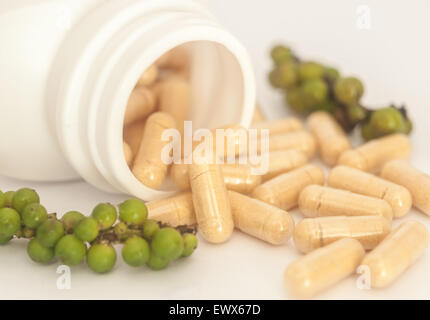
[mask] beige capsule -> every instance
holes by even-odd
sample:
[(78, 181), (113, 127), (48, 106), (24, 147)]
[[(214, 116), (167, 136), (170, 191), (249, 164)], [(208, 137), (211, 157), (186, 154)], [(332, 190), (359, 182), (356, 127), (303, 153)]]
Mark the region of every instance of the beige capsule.
[(427, 228), (423, 224), (416, 221), (406, 221), (393, 230), (379, 245), (364, 258), (362, 265), (368, 267), (371, 285), (374, 288), (381, 288), (386, 287), (392, 283), (408, 268), (418, 260), (428, 246), (430, 239)]
[(162, 149), (170, 142), (161, 140), (164, 130), (177, 128), (176, 127), (175, 121), (168, 113), (158, 112), (152, 114), (148, 119), (146, 123), (139, 151), (135, 159), (132, 171), (136, 178), (145, 185), (151, 188), (156, 189), (160, 187), (163, 183), (167, 173), (168, 166), (162, 158)]
[(250, 129), (260, 130), (265, 129), (269, 130), (271, 135), (293, 132), (303, 130), (303, 125), (302, 121), (297, 118), (293, 117), (288, 117), (277, 120), (266, 121), (262, 121), (255, 123), (251, 124)]
[(138, 81), (137, 85), (140, 86), (150, 86), (155, 83), (156, 79), (157, 81), (158, 73), (158, 69), (157, 65), (153, 64), (142, 74)]
[(335, 217), (307, 218), (298, 223), (294, 232), (294, 241), (297, 248), (304, 253), (308, 253), (314, 250), (327, 245), (333, 242), (346, 237), (358, 240), (366, 250), (370, 250), (376, 247), (391, 231), (391, 222), (383, 217), (377, 216), (358, 216), (354, 217), (340, 216)]
[(412, 205), (412, 200), (410, 192), (405, 188), (401, 186), (373, 175), (357, 169), (345, 166), (337, 166), (330, 171), (327, 182), (330, 187), (347, 190), (356, 193), (385, 200), (389, 203), (393, 211), (393, 217), (396, 218), (402, 217), (408, 213)]
[(125, 142), (123, 142), (123, 148), (124, 156), (128, 166), (131, 166), (133, 161), (133, 153), (129, 145)]
[(416, 207), (424, 213), (430, 216), (430, 176), (411, 165), (407, 162), (402, 160), (394, 160), (387, 163), (383, 168), (381, 173), (381, 177), (397, 184), (401, 185), (409, 190), (412, 196), (414, 206)]
[(310, 159), (314, 157), (316, 149), (316, 143), (314, 137), (309, 132), (305, 131), (296, 131), (298, 132), (293, 132), (281, 134), (277, 134), (270, 137), (270, 145), (269, 150), (270, 152), (282, 150), (286, 150), (293, 149), (298, 150), (302, 152)]
[(349, 141), (344, 131), (333, 117), (328, 113), (323, 111), (319, 111), (311, 114), (308, 118), (308, 126), (311, 132), (314, 136), (317, 142), (318, 149), (322, 159), (327, 165), (332, 166), (336, 164), (340, 155), (345, 151), (351, 148)]
[(160, 97), (159, 101), (160, 111), (168, 113), (173, 116), (176, 121), (177, 127), (181, 134), (182, 137), (184, 129), (184, 121), (188, 120), (191, 104), (191, 91), (190, 84), (186, 81), (177, 79), (164, 82), (161, 90)]
[(283, 150), (271, 152), (269, 154), (269, 164), (267, 173), (263, 175), (262, 180), (265, 181), (269, 180), (283, 173), (291, 171), (300, 167), (304, 165), (308, 162), (308, 159), (304, 153), (298, 150), (290, 149), (292, 150)]
[(380, 171), (385, 163), (391, 160), (398, 159), (405, 159), (409, 158), (411, 151), (411, 143), (408, 137), (403, 134), (393, 134), (388, 136), (370, 141), (354, 149), (345, 151), (340, 157), (338, 163), (340, 165), (344, 165), (356, 168), (368, 172), (375, 173)]
[(390, 205), (385, 200), (373, 197), (363, 195), (344, 190), (336, 189), (328, 187), (316, 185), (312, 185), (305, 188), (301, 193), (299, 199), (299, 209), (304, 216), (309, 218), (333, 216), (380, 216), (385, 218), (391, 220), (393, 216), (393, 211)]
[(253, 191), (252, 196), (253, 197), (285, 210), (291, 209), (297, 205), (300, 193), (306, 186), (314, 184), (324, 184), (324, 174), (321, 168), (311, 164), (309, 164), (295, 170), (280, 175), (260, 185)]
[(179, 46), (167, 52), (160, 57), (155, 63), (159, 68), (176, 69), (184, 69), (189, 67), (190, 54), (187, 48), (183, 46)]
[(298, 298), (306, 299), (311, 298), (322, 291), (332, 286), (355, 272), (366, 252), (360, 242), (354, 239), (344, 238), (334, 242), (327, 246), (315, 250), (307, 255), (300, 258), (288, 266), (284, 275), (284, 280), (288, 291)]
[(136, 121), (143, 119), (155, 110), (156, 104), (156, 99), (152, 91), (144, 87), (139, 86), (134, 89), (131, 94), (129, 98), (125, 113), (124, 120), (124, 125), (128, 125)]
[(138, 153), (143, 135), (146, 120), (141, 120), (136, 122), (135, 122), (128, 125), (128, 126), (124, 127), (123, 134), (123, 138), (125, 142), (129, 145), (132, 151), (133, 155), (135, 155)]
[(209, 242), (214, 243), (221, 243), (227, 241), (230, 237), (234, 229), (234, 224), (227, 190), (223, 179), (221, 167), (215, 164), (211, 160), (206, 163), (194, 163), (189, 166), (189, 178), (190, 180), (194, 206), (200, 234)]
[(285, 243), (291, 238), (294, 228), (294, 220), (288, 212), (263, 202), (233, 191), (228, 191), (235, 227), (243, 232), (266, 242), (276, 245), (280, 245)]
[(169, 198), (166, 198), (149, 202), (146, 204), (148, 209), (148, 218), (156, 220), (174, 227), (186, 225), (190, 226), (196, 224), (196, 220), (192, 196), (191, 192), (186, 192), (174, 196)]
[[(222, 164), (221, 167), (225, 184), (228, 190), (232, 190), (240, 193), (247, 194), (251, 193), (262, 181), (261, 176), (252, 174), (252, 170), (250, 166), (238, 164)], [(185, 164), (173, 164), (170, 171), (170, 175), (177, 187), (181, 190), (189, 190), (191, 186), (188, 176), (188, 171), (189, 165)]]

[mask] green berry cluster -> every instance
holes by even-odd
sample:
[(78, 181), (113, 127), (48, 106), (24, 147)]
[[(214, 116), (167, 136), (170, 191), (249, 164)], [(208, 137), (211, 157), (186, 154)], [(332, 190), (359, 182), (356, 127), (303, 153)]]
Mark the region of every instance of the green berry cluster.
[(360, 80), (354, 77), (342, 77), (337, 69), (312, 61), (301, 61), (290, 48), (280, 45), (274, 47), (271, 51), (271, 55), (275, 68), (269, 73), (269, 80), (272, 86), (284, 91), (287, 105), (296, 112), (305, 115), (315, 111), (323, 110), (332, 114), (343, 128), (348, 132), (352, 131), (356, 126), (360, 126), (363, 137), (366, 141), (394, 133), (402, 133), (409, 134), (412, 130), (412, 124), (404, 107), (397, 108), (393, 105), (377, 110), (372, 110), (363, 106), (360, 101), (365, 91), (363, 84)]
[(32, 260), (39, 263), (47, 264), (57, 260), (69, 266), (80, 265), (85, 259), (90, 269), (98, 273), (107, 273), (116, 265), (117, 255), (114, 244), (123, 244), (122, 251), (123, 260), (132, 267), (140, 267), (145, 265), (154, 270), (160, 270), (166, 268), (170, 262), (179, 258), (190, 256), (197, 247), (198, 241), (195, 235), (195, 229), (185, 226), (173, 228), (153, 220), (147, 219), (147, 207), (143, 201), (136, 199), (130, 199), (123, 202), (117, 208), (109, 203), (100, 203), (93, 210), (91, 216), (87, 217), (78, 211), (70, 211), (64, 214), (60, 220), (55, 214), (49, 214), (44, 206), (40, 204), (40, 197), (34, 189), (23, 188), (16, 191), (0, 192), (0, 245), (7, 244), (13, 237), (30, 239), (27, 246), (27, 253)]

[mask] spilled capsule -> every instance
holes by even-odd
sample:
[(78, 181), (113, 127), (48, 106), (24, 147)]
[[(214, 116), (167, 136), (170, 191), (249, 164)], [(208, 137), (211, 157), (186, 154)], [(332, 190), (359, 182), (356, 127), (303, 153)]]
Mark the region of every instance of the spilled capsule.
[(389, 220), (391, 220), (393, 216), (393, 211), (390, 205), (385, 200), (354, 193), (349, 191), (316, 185), (312, 185), (305, 188), (301, 193), (299, 199), (299, 208), (303, 216), (311, 218), (316, 217), (339, 216), (382, 216)]
[(362, 245), (365, 250), (370, 250), (374, 248), (388, 235), (391, 230), (391, 223), (383, 217), (373, 216), (359, 216), (355, 217), (338, 216), (334, 217), (307, 218), (298, 223), (294, 232), (294, 241), (297, 248), (304, 253), (308, 253), (314, 250), (327, 245), (333, 242), (346, 237), (358, 240)]
[(294, 220), (288, 212), (268, 204), (233, 191), (228, 191), (235, 226), (238, 230), (274, 245), (280, 245), (285, 243), (291, 238), (294, 228)]
[(396, 218), (402, 217), (408, 213), (412, 204), (412, 200), (411, 195), (407, 189), (401, 186), (373, 175), (357, 169), (345, 166), (337, 166), (330, 171), (327, 182), (330, 187), (347, 190), (356, 193), (385, 200), (389, 203), (393, 211), (393, 217)]
[(302, 167), (280, 175), (272, 179), (267, 181), (259, 186), (253, 191), (252, 196), (257, 199), (263, 201), (280, 208), (286, 210), (290, 209), (296, 206), (298, 202), (300, 192), (307, 186), (313, 184), (324, 184), (324, 174), (321, 168), (314, 165), (309, 164)]
[(410, 156), (411, 150), (411, 143), (408, 137), (403, 134), (393, 134), (388, 136), (373, 140), (362, 145), (354, 149), (345, 151), (340, 157), (338, 163), (340, 165), (345, 165), (368, 172), (374, 173), (380, 171), (385, 163), (391, 160), (398, 159), (406, 159)]
[(174, 227), (188, 225), (188, 226), (196, 224), (196, 220), (192, 196), (190, 192), (185, 192), (169, 198), (166, 198), (149, 202), (146, 204), (148, 211), (148, 218), (167, 224)]
[(370, 280), (372, 288), (381, 288), (386, 287), (395, 281), (401, 274), (421, 257), (428, 245), (430, 240), (429, 234), (427, 229), (423, 224), (416, 221), (405, 221), (396, 228), (372, 251), (364, 258), (362, 265), (367, 267), (370, 274)]
[(409, 190), (412, 196), (414, 206), (416, 207), (424, 213), (430, 216), (430, 176), (414, 167), (405, 161), (403, 160), (394, 160), (387, 163), (384, 167), (381, 173), (381, 177), (404, 187)]
[(324, 247), (319, 248), (295, 261), (288, 266), (284, 274), (284, 280), (287, 290), (293, 295), (298, 298), (307, 299), (312, 297), (324, 290), (332, 286), (355, 272), (365, 255), (365, 251), (360, 242), (354, 239), (347, 238), (343, 238), (332, 243)]

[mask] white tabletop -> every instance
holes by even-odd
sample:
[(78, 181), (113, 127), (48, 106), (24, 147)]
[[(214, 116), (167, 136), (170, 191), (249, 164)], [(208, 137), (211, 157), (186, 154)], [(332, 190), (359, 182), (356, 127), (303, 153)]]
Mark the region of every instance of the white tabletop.
[[(366, 85), (365, 103), (371, 106), (382, 106), (391, 103), (406, 103), (416, 128), (412, 137), (414, 147), (412, 162), (422, 170), (430, 172), (430, 154), (428, 140), (430, 133), (428, 110), (429, 106), (428, 85), (430, 48), (425, 33), (430, 29), (428, 15), (430, 4), (425, 1), (367, 1), (369, 8), (358, 7), (363, 1), (330, 0), (326, 1), (308, 0), (297, 1), (287, 0), (212, 0), (212, 9), (224, 25), (240, 39), (249, 50), (256, 68), (259, 99), (267, 116), (273, 118), (288, 115), (281, 95), (269, 87), (266, 80), (270, 65), (268, 50), (272, 44), (282, 41), (290, 45), (304, 58), (320, 60), (338, 66), (344, 74), (358, 75)], [(0, 247), (0, 298), (67, 298), (76, 299), (99, 298), (132, 299), (285, 299), (290, 297), (283, 287), (283, 273), (286, 266), (300, 256), (292, 242), (280, 247), (274, 247), (237, 232), (227, 244), (215, 246), (202, 242), (193, 257), (173, 263), (167, 270), (155, 272), (145, 268), (134, 269), (127, 266), (119, 256), (115, 269), (108, 275), (96, 275), (84, 265), (71, 269), (71, 289), (63, 290), (57, 289), (57, 281), (61, 275), (56, 273), (59, 264), (44, 266), (35, 264), (26, 256), (26, 240), (16, 240), (7, 246)], [(424, 256), (390, 287), (382, 290), (361, 290), (356, 287), (357, 276), (353, 276), (318, 296), (321, 299), (395, 299), (430, 298), (430, 251)], [(0, 177), (1, 190), (16, 189), (25, 185), (37, 189), (45, 207), (62, 215), (66, 210), (74, 209), (89, 213), (96, 203), (104, 201), (118, 203), (126, 198), (101, 192), (83, 182), (57, 183), (31, 183)], [(430, 227), (430, 218), (414, 210), (403, 219), (394, 221), (394, 226), (405, 219), (416, 219)], [(370, 9), (370, 29), (360, 29), (357, 25), (368, 26), (366, 9)], [(296, 222), (301, 219), (300, 213), (292, 211)]]

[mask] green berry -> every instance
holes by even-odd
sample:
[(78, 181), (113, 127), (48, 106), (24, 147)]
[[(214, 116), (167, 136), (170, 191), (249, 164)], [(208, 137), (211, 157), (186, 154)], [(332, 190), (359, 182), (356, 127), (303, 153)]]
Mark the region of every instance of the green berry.
[(145, 265), (148, 261), (150, 256), (150, 248), (147, 241), (140, 237), (137, 236), (130, 238), (126, 241), (122, 250), (122, 256), (124, 261), (129, 265), (133, 267), (137, 267)]
[(269, 75), (269, 80), (273, 87), (278, 88), (289, 88), (293, 86), (297, 83), (298, 79), (297, 65), (293, 62), (285, 62), (276, 67)]
[(119, 215), (121, 220), (126, 223), (132, 225), (143, 225), (146, 220), (147, 216), (147, 208), (144, 202), (138, 199), (130, 199), (125, 201), (119, 205)]
[(92, 213), (92, 217), (97, 220), (102, 230), (105, 230), (113, 226), (113, 225), (116, 221), (117, 217), (117, 212), (116, 208), (112, 205), (108, 203), (100, 203), (93, 209)]
[(12, 207), (18, 211), (20, 214), (24, 208), (29, 204), (34, 203), (40, 203), (40, 199), (39, 196), (35, 190), (27, 188), (24, 188), (17, 190), (14, 195), (12, 201)]
[(303, 114), (305, 114), (309, 112), (309, 108), (305, 105), (304, 97), (300, 88), (292, 88), (287, 91), (286, 96), (286, 100), (287, 104), (290, 108), (296, 112)]
[(334, 114), (336, 107), (335, 103), (332, 101), (328, 99), (323, 102), (318, 104), (316, 104), (313, 108), (312, 106), (312, 111), (325, 111), (331, 114)]
[(321, 64), (314, 62), (304, 62), (300, 64), (299, 65), (298, 69), (299, 79), (303, 81), (320, 79), (323, 77), (325, 69)]
[(328, 80), (332, 82), (336, 81), (340, 76), (340, 75), (339, 71), (335, 68), (331, 67), (325, 67), (324, 70), (324, 77)]
[(334, 87), (334, 92), (336, 99), (340, 102), (348, 105), (352, 105), (358, 103), (364, 92), (364, 87), (362, 83), (359, 79), (352, 77), (346, 78), (341, 78), (336, 81)]
[(165, 259), (170, 261), (176, 259), (180, 257), (184, 249), (184, 241), (181, 234), (174, 228), (167, 227), (165, 228), (161, 228), (154, 236), (151, 243), (151, 248), (153, 253), (160, 258)]
[(293, 56), (292, 52), (290, 49), (290, 48), (280, 45), (276, 46), (271, 50), (271, 56), (273, 60), (276, 65), (279, 65), (284, 62), (292, 60)]
[(85, 218), (78, 223), (74, 230), (76, 236), (83, 241), (91, 242), (95, 240), (97, 237), (99, 233), (99, 226), (97, 220), (93, 218), (89, 217)]
[(348, 118), (351, 123), (357, 123), (363, 120), (367, 117), (367, 113), (368, 113), (363, 107), (358, 104), (355, 104), (351, 105), (347, 105), (346, 107)]
[(4, 206), (7, 207), (12, 207), (12, 203), (15, 192), (16, 191), (9, 191), (4, 194), (5, 196), (5, 201)]
[(3, 208), (5, 205), (6, 201), (5, 197), (6, 198), (4, 193), (0, 190), (0, 208)]
[(386, 107), (388, 108), (383, 108), (375, 111), (371, 113), (370, 123), (373, 128), (377, 131), (384, 135), (397, 132), (405, 132), (405, 120), (402, 113), (397, 109), (393, 107)]
[(188, 233), (183, 235), (184, 243), (184, 249), (182, 255), (182, 257), (189, 257), (194, 251), (197, 247), (198, 243), (198, 241), (197, 237), (193, 234)]
[(47, 220), (48, 215), (47, 211), (44, 206), (38, 203), (31, 203), (25, 207), (21, 214), (24, 225), (30, 228), (35, 229), (42, 223)]
[(87, 256), (87, 262), (89, 267), (94, 271), (98, 273), (104, 273), (108, 272), (112, 270), (116, 262), (117, 255), (115, 250), (113, 246), (106, 244), (99, 243), (92, 246), (89, 250)]
[(169, 260), (161, 258), (152, 253), (147, 263), (147, 265), (150, 269), (158, 271), (159, 270), (165, 269), (168, 265), (169, 264)]
[(148, 219), (144, 224), (143, 227), (143, 236), (146, 240), (150, 241), (158, 230), (160, 229), (159, 223), (157, 221)]
[(36, 262), (45, 264), (49, 263), (54, 259), (55, 253), (54, 249), (52, 248), (48, 248), (44, 246), (35, 238), (34, 238), (29, 241), (29, 242), (27, 246), (27, 252), (31, 259)]
[(54, 247), (59, 240), (63, 237), (64, 233), (64, 229), (62, 223), (54, 219), (49, 219), (45, 221), (37, 228), (36, 235), (37, 238), (43, 246), (48, 247)]
[(0, 237), (3, 238), (11, 237), (19, 231), (21, 227), (21, 219), (17, 211), (11, 208), (4, 208), (0, 209)]
[(374, 139), (375, 139), (381, 136), (381, 134), (376, 131), (370, 123), (366, 123), (362, 125), (361, 130), (361, 134), (364, 140), (367, 141)]
[(84, 219), (85, 217), (83, 214), (77, 211), (69, 211), (62, 216), (61, 220), (63, 224), (66, 233), (72, 233), (74, 229), (80, 221)]
[(127, 224), (123, 222), (120, 222), (114, 226), (114, 232), (118, 239), (122, 241), (126, 239), (128, 234), (128, 228)]
[(55, 247), (55, 256), (63, 263), (69, 266), (74, 266), (82, 263), (85, 258), (86, 252), (86, 247), (83, 241), (82, 241), (75, 236), (71, 234), (65, 236), (60, 239)]
[(0, 236), (0, 245), (4, 245), (8, 243), (13, 237), (14, 236)]
[(301, 87), (303, 98), (304, 103), (308, 108), (312, 108), (319, 104), (323, 103), (327, 99), (328, 95), (328, 86), (323, 80), (319, 79), (315, 79), (313, 80), (309, 80), (304, 82)]

